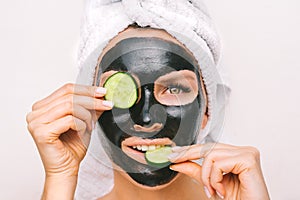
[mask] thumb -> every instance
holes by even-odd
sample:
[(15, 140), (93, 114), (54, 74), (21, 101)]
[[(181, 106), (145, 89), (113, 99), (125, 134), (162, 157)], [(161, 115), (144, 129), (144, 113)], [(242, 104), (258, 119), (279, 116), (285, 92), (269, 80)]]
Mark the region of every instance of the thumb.
[(196, 180), (200, 183), (203, 183), (201, 182), (202, 172), (202, 167), (198, 164), (194, 162), (190, 161), (180, 163), (171, 165), (170, 168), (171, 170), (179, 172), (191, 177), (192, 178)]
[(194, 162), (190, 161), (180, 163), (171, 165), (170, 168), (170, 169), (184, 174), (192, 178), (198, 182), (199, 184), (203, 186), (206, 196), (210, 199), (212, 195), (213, 193), (214, 195), (214, 190), (210, 187), (204, 186), (202, 180), (202, 166)]

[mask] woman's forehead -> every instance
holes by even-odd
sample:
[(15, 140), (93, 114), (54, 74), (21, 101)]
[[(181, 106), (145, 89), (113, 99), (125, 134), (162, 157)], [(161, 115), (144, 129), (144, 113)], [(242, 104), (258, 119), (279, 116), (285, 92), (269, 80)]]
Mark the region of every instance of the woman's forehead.
[(109, 41), (108, 45), (104, 48), (99, 58), (97, 65), (96, 71), (96, 75), (98, 74), (100, 69), (99, 70), (100, 61), (101, 63), (103, 58), (107, 53), (121, 42), (122, 42), (131, 38), (155, 38), (160, 39), (168, 43), (172, 43), (175, 45), (180, 47), (185, 53), (186, 54), (194, 60), (194, 58), (192, 54), (187, 48), (176, 39), (167, 32), (164, 30), (160, 29), (146, 28), (132, 27), (128, 27), (128, 28), (121, 32), (119, 34)]
[[(134, 51), (129, 52), (131, 53), (124, 54), (119, 57), (110, 64), (104, 63), (109, 59), (103, 58), (103, 63), (101, 63), (101, 71), (105, 72), (113, 70), (116, 71), (125, 71), (133, 74), (139, 77), (142, 82), (153, 82), (159, 77), (167, 74), (173, 71), (189, 70), (193, 72), (198, 74), (197, 66), (193, 65), (183, 58), (178, 55), (168, 51), (159, 49), (153, 49), (147, 48), (145, 49), (141, 49)], [(109, 52), (108, 54), (112, 53), (114, 56), (116, 52)], [(107, 62), (110, 63), (110, 61)]]
[(172, 36), (164, 30), (160, 29), (148, 28), (128, 27), (123, 31), (119, 33), (119, 34), (109, 41), (108, 45), (104, 48), (102, 53), (103, 55), (109, 50), (113, 47), (119, 42), (125, 39), (131, 38), (134, 37), (153, 37), (165, 40), (176, 44), (180, 46), (186, 50), (187, 51), (189, 51), (185, 46)]

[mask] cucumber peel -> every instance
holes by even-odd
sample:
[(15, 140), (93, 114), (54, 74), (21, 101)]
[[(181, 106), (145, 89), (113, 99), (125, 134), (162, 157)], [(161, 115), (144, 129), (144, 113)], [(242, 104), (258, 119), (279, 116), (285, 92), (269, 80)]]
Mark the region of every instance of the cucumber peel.
[(168, 165), (172, 163), (169, 161), (168, 156), (169, 155), (172, 153), (172, 150), (170, 146), (165, 146), (154, 150), (150, 150), (146, 151), (145, 156), (145, 158), (148, 164), (149, 165), (151, 166), (160, 168), (168, 166)]
[(126, 109), (124, 108), (129, 108), (133, 106), (137, 100), (138, 96), (137, 87), (135, 80), (128, 74), (124, 72), (118, 72), (112, 75), (105, 81), (104, 86), (107, 90), (107, 92), (104, 98), (107, 100), (111, 101), (114, 103), (114, 107), (121, 108)]

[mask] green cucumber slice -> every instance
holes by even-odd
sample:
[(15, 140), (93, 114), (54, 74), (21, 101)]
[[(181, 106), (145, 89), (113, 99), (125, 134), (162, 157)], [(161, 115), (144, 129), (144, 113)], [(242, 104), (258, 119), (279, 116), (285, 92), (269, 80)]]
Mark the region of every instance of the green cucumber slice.
[(112, 75), (105, 81), (104, 86), (107, 90), (107, 92), (105, 96), (105, 99), (113, 102), (115, 107), (119, 108), (123, 108), (123, 109), (132, 107), (135, 103), (138, 97), (137, 86), (135, 80), (129, 74), (122, 72), (118, 72)]
[(150, 166), (158, 167), (161, 168), (167, 166), (172, 163), (168, 160), (168, 154), (169, 156), (172, 152), (172, 150), (170, 146), (165, 146), (154, 150), (150, 150), (146, 151), (145, 156), (145, 158), (147, 162)]

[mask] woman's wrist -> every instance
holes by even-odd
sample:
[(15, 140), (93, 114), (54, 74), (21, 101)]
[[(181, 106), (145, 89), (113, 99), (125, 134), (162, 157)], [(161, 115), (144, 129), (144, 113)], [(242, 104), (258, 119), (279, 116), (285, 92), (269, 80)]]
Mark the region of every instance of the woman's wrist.
[(42, 200), (53, 200), (51, 199), (60, 200), (72, 200), (74, 199), (74, 195), (77, 183), (77, 179), (78, 177), (77, 175), (71, 176), (65, 176), (59, 175), (57, 176), (46, 176)]
[(260, 167), (259, 168), (251, 170), (246, 174), (245, 174), (242, 176), (240, 176), (242, 187), (244, 187), (251, 191), (249, 195), (252, 194), (252, 196), (250, 196), (254, 199), (263, 200), (268, 200), (270, 199), (267, 188), (262, 171)]

